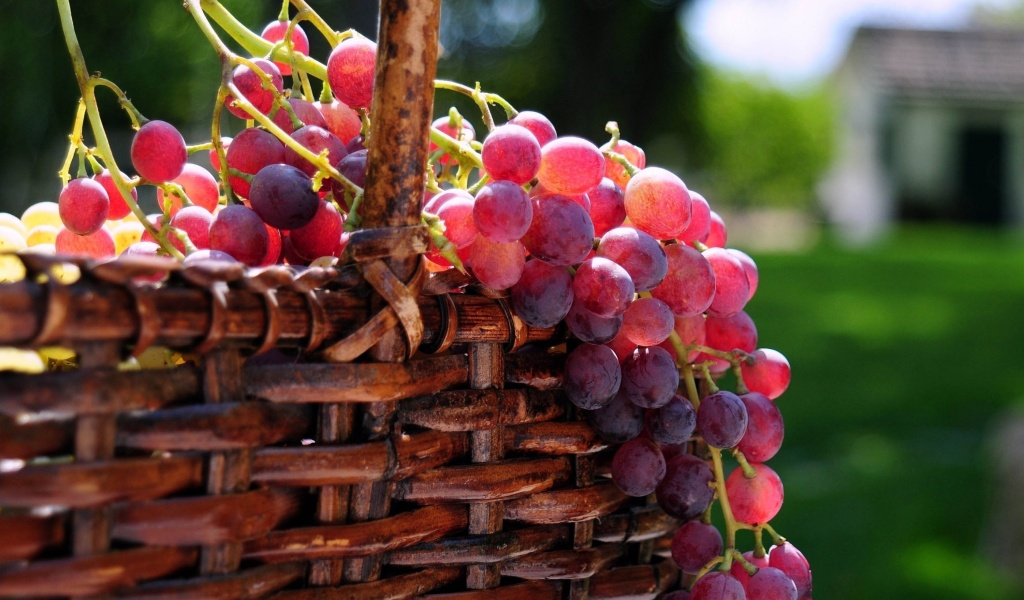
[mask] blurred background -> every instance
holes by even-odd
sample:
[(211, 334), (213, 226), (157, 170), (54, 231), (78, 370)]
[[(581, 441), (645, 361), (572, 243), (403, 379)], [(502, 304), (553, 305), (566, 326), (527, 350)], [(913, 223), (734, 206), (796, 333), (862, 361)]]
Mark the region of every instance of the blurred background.
[[(1024, 0), (444, 0), (440, 76), (498, 92), (518, 108), (545, 112), (562, 134), (582, 135), (603, 144), (605, 122), (618, 121), (624, 138), (645, 148), (648, 164), (671, 168), (727, 218), (730, 245), (751, 253), (760, 266), (760, 289), (747, 309), (758, 325), (761, 345), (783, 351), (793, 366), (793, 384), (778, 401), (786, 419), (787, 441), (772, 463), (787, 486), (786, 504), (773, 524), (812, 561), (817, 598), (1013, 599), (1024, 595), (1024, 350), (1024, 41)], [(143, 114), (178, 124), (191, 144), (207, 136), (218, 70), (214, 55), (178, 1), (78, 0), (72, 7), (88, 66), (122, 86)], [(58, 171), (79, 96), (52, 3), (0, 0), (0, 56), (5, 118), (0, 121), (0, 210), (19, 215), (31, 203), (58, 198)], [(331, 25), (375, 34), (375, 1), (314, 2)], [(278, 4), (237, 1), (224, 3), (257, 32), (280, 10)], [(106, 125), (126, 160), (130, 126), (110, 96), (100, 92)], [(437, 115), (454, 105), (469, 116), (472, 108), (454, 94), (438, 92)], [(330, 49), (311, 33), (313, 57), (324, 61)]]

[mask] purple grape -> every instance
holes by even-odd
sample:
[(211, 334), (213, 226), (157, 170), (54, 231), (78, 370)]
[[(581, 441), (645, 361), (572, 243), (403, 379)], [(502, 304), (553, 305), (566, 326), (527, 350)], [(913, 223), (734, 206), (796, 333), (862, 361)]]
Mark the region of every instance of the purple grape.
[(679, 374), (675, 364), (668, 352), (659, 347), (642, 347), (622, 361), (622, 391), (627, 399), (644, 408), (658, 408), (668, 403), (676, 392), (679, 384)]
[(668, 271), (668, 260), (664, 249), (654, 237), (633, 227), (624, 226), (612, 229), (602, 236), (596, 251), (596, 255), (610, 259), (624, 268), (632, 279), (637, 292), (651, 290), (663, 280)]
[(573, 281), (574, 293), (586, 309), (600, 316), (608, 318), (623, 314), (633, 300), (635, 291), (632, 280), (626, 270), (610, 259), (596, 256), (585, 261), (578, 267)]
[(764, 462), (774, 457), (782, 445), (784, 436), (784, 424), (782, 415), (777, 405), (766, 396), (757, 392), (751, 392), (740, 396), (746, 408), (748, 416), (748, 424), (746, 432), (738, 444), (738, 448), (750, 462)]
[(645, 425), (654, 440), (663, 444), (682, 444), (689, 440), (695, 429), (696, 423), (696, 413), (690, 401), (676, 393), (667, 404), (655, 409), (647, 409), (645, 416)]
[(741, 583), (729, 573), (715, 570), (707, 573), (695, 582), (691, 589), (691, 600), (746, 600), (747, 596)]
[(566, 358), (564, 368), (564, 389), (569, 400), (578, 407), (588, 410), (598, 409), (609, 403), (619, 390), (621, 382), (621, 372), (618, 360), (614, 352), (605, 345), (582, 344), (570, 352)]
[(573, 303), (572, 278), (566, 268), (549, 265), (540, 260), (530, 260), (526, 264), (522, 275), (517, 283), (511, 287), (510, 298), (515, 314), (528, 324), (535, 327), (552, 327), (558, 324), (568, 313)]
[(551, 264), (561, 266), (575, 265), (583, 261), (593, 248), (594, 228), (588, 213), (581, 205), (567, 195), (547, 194), (532, 198), (533, 219), (521, 242), (533, 256)]
[(739, 443), (747, 429), (748, 417), (745, 405), (739, 397), (731, 392), (725, 391), (720, 391), (703, 398), (697, 411), (697, 429), (700, 434), (709, 445), (719, 449), (733, 448)]
[(623, 315), (607, 318), (599, 316), (588, 310), (574, 297), (571, 307), (565, 318), (566, 323), (570, 332), (582, 341), (595, 344), (604, 344), (613, 340), (620, 330), (623, 320)]
[(657, 444), (649, 439), (642, 437), (637, 437), (626, 442), (620, 446), (614, 455), (611, 468), (612, 480), (619, 489), (627, 495), (635, 497), (643, 497), (653, 492), (664, 476), (666, 471), (666, 463), (661, 451)]
[(795, 582), (785, 573), (779, 569), (770, 566), (761, 568), (746, 582), (746, 592), (749, 597), (761, 600), (798, 600), (798, 592)]
[[(484, 186), (477, 194), (473, 208), (473, 217), (478, 233), (496, 243), (506, 243), (520, 240), (530, 227), (533, 215), (533, 208), (529, 196), (518, 184), (508, 181), (494, 181)], [(525, 136), (530, 134), (524, 130)]]
[(601, 408), (586, 412), (587, 420), (602, 439), (613, 444), (622, 443), (636, 437), (641, 433), (644, 423), (643, 409), (634, 404), (619, 393), (607, 404)]
[(680, 454), (667, 463), (665, 476), (656, 489), (656, 496), (658, 504), (666, 513), (683, 521), (689, 521), (704, 513), (710, 505), (714, 496), (714, 474), (711, 469), (703, 460), (688, 454)]
[(318, 195), (312, 188), (312, 182), (309, 176), (298, 168), (287, 164), (272, 164), (261, 169), (253, 178), (249, 194), (250, 204), (264, 222), (276, 228), (290, 230), (297, 229), (309, 223), (317, 212), (320, 200)]
[(711, 560), (721, 555), (723, 550), (723, 539), (718, 529), (712, 525), (695, 520), (691, 520), (681, 525), (673, 535), (671, 547), (672, 558), (684, 573), (696, 574)]

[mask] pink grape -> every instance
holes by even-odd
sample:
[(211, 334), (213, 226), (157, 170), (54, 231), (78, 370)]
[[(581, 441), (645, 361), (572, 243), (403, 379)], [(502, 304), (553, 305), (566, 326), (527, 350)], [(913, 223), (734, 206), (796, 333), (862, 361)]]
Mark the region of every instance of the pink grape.
[(535, 327), (553, 327), (565, 318), (573, 303), (572, 278), (566, 268), (553, 266), (538, 260), (529, 260), (526, 264), (522, 275), (517, 283), (511, 287), (510, 298), (514, 313), (528, 324)]
[(637, 349), (637, 344), (630, 339), (621, 328), (613, 339), (606, 343), (615, 353), (619, 359), (620, 363), (622, 363), (632, 356)]
[(109, 231), (105, 228), (101, 228), (90, 234), (84, 236), (76, 234), (63, 226), (58, 232), (55, 241), (55, 249), (58, 254), (66, 254), (84, 256), (96, 259), (108, 258), (115, 255), (115, 242)]
[(312, 104), (320, 111), (326, 123), (326, 128), (339, 139), (346, 143), (346, 150), (350, 153), (354, 150), (347, 146), (350, 141), (361, 134), (362, 122), (357, 112), (341, 101), (335, 99), (327, 105), (317, 101)]
[(209, 234), (210, 249), (226, 252), (240, 262), (250, 266), (258, 266), (266, 253), (269, 238), (265, 225), (256, 212), (242, 205), (229, 205), (219, 211), (210, 227)]
[(676, 316), (693, 316), (703, 313), (711, 305), (715, 292), (715, 274), (710, 264), (701, 252), (682, 244), (673, 244), (665, 247), (665, 251), (668, 262), (668, 273), (659, 285), (651, 290), (652, 296), (665, 302)]
[[(189, 206), (183, 208), (171, 217), (170, 222), (171, 226), (182, 231), (188, 235), (189, 239), (197, 249), (206, 249), (210, 248), (209, 234), (214, 218), (210, 212), (201, 206)], [(184, 244), (171, 235), (171, 242), (181, 251), (185, 251)]]
[(710, 219), (708, 236), (701, 241), (710, 247), (717, 247), (724, 248), (727, 241), (727, 229), (723, 218), (716, 212), (711, 209), (709, 219)]
[(681, 454), (668, 461), (666, 468), (666, 474), (655, 491), (658, 504), (666, 513), (683, 521), (688, 521), (704, 513), (710, 505), (714, 496), (714, 474), (709, 466), (702, 460), (690, 454)]
[(748, 425), (747, 430), (737, 447), (750, 462), (765, 462), (775, 456), (783, 443), (784, 433), (784, 421), (780, 410), (777, 405), (766, 396), (758, 392), (750, 392), (740, 396), (746, 408), (748, 416)]
[(532, 133), (537, 141), (541, 148), (557, 137), (556, 131), (553, 125), (547, 117), (540, 113), (533, 111), (526, 110), (520, 112), (507, 122), (524, 127)]
[[(289, 25), (289, 21), (280, 20), (270, 22), (266, 25), (261, 34), (262, 38), (270, 42), (276, 43), (284, 40), (288, 30)], [(309, 55), (309, 42), (308, 37), (302, 28), (300, 24), (296, 23), (292, 29), (290, 37), (291, 51), (298, 54)], [(282, 75), (291, 75), (292, 69), (289, 63), (274, 61)], [(284, 44), (284, 48), (288, 48), (288, 44)]]
[(541, 184), (549, 191), (556, 194), (575, 195), (585, 193), (599, 183), (604, 175), (605, 160), (599, 149), (589, 141), (579, 137), (567, 136), (555, 139), (543, 146), (540, 168), (537, 176)]
[(171, 124), (161, 120), (153, 120), (142, 125), (133, 138), (130, 151), (131, 161), (136, 171), (143, 179), (153, 183), (165, 183), (180, 175), (187, 160), (187, 152), (184, 139), (179, 131)]
[(588, 214), (578, 203), (564, 195), (553, 194), (535, 197), (531, 200), (533, 215), (530, 227), (520, 241), (534, 257), (557, 266), (567, 266), (577, 264), (584, 260), (593, 248), (594, 233), (593, 224)]
[[(217, 181), (211, 173), (203, 167), (192, 163), (186, 163), (181, 174), (171, 181), (180, 186), (193, 204), (211, 212), (217, 207), (219, 200), (219, 190)], [(170, 204), (169, 210), (165, 205), (165, 200), (169, 200), (162, 189), (157, 188), (157, 201), (162, 211), (168, 212), (172, 215), (179, 211), (183, 205), (183, 200), (172, 193), (169, 198)]]
[[(327, 125), (326, 118), (316, 106), (311, 102), (301, 98), (288, 98), (287, 101), (301, 124), (300, 127), (304, 125), (314, 125), (322, 128), (327, 129)], [(273, 122), (287, 133), (292, 134), (296, 129), (290, 115), (284, 108), (278, 108), (272, 115)]]
[(784, 393), (790, 383), (791, 373), (790, 365), (786, 357), (774, 349), (763, 348), (753, 351), (754, 364), (750, 365), (745, 362), (741, 363), (741, 371), (744, 382), (750, 390), (762, 393), (772, 400), (776, 399)]
[(618, 489), (629, 496), (636, 497), (646, 496), (654, 491), (666, 473), (666, 463), (661, 451), (657, 444), (649, 439), (642, 437), (637, 437), (621, 445), (614, 454), (611, 467), (612, 479)]
[(571, 307), (565, 318), (566, 325), (571, 333), (582, 341), (595, 344), (604, 344), (610, 342), (619, 332), (623, 319), (622, 314), (608, 318), (599, 316), (588, 310), (574, 297)]
[(672, 398), (667, 404), (655, 409), (647, 409), (645, 416), (645, 425), (652, 438), (658, 442), (671, 445), (682, 444), (689, 440), (696, 427), (696, 412), (689, 400), (677, 393)]
[[(743, 565), (738, 561), (734, 561), (729, 572), (743, 584), (745, 589), (750, 577)], [(753, 550), (742, 553), (743, 558), (756, 567), (760, 568), (769, 566), (767, 554), (759, 558), (755, 556)]]
[(525, 268), (525, 256), (522, 244), (518, 241), (508, 242), (493, 242), (479, 234), (475, 240), (469, 248), (469, 266), (472, 272), (482, 284), (497, 290), (507, 289), (515, 284), (520, 278)]
[(781, 480), (774, 470), (762, 463), (749, 463), (757, 475), (752, 478), (745, 477), (742, 468), (738, 467), (726, 478), (726, 489), (734, 516), (738, 521), (752, 525), (768, 522), (777, 515), (783, 503), (784, 492)]
[(788, 575), (779, 569), (770, 566), (761, 568), (746, 582), (746, 590), (749, 597), (761, 600), (798, 600), (798, 591), (795, 583)]
[(800, 598), (808, 597), (812, 589), (812, 575), (809, 563), (803, 554), (791, 543), (787, 541), (771, 548), (768, 554), (768, 562), (770, 566), (781, 570), (794, 581)]
[(638, 436), (644, 428), (644, 414), (643, 409), (631, 402), (620, 393), (614, 396), (612, 400), (602, 407), (595, 410), (586, 411), (587, 420), (602, 439), (613, 444), (622, 443)]
[[(634, 166), (639, 169), (644, 169), (646, 165), (646, 157), (644, 151), (639, 147), (627, 141), (620, 139), (614, 147), (609, 148), (609, 143), (602, 147), (602, 150), (607, 149), (622, 155)], [(614, 160), (606, 159), (605, 176), (622, 188), (626, 187), (630, 178), (629, 174), (621, 164)]]
[(650, 297), (645, 297), (634, 300), (623, 314), (622, 330), (627, 337), (638, 346), (657, 346), (666, 340), (672, 332), (674, 327), (674, 316), (666, 304), (660, 300)]
[[(93, 180), (102, 185), (107, 193), (109, 201), (109, 207), (107, 219), (112, 220), (121, 219), (125, 217), (132, 211), (118, 189), (115, 184), (112, 176), (108, 169), (103, 169), (101, 172), (94, 175)], [(133, 186), (130, 191), (133, 200), (137, 202), (138, 196), (136, 189)], [(128, 177), (123, 173), (121, 173), (123, 179), (127, 181)]]
[[(284, 146), (274, 135), (262, 129), (253, 127), (245, 129), (235, 136), (227, 149), (226, 156), (228, 167), (250, 175), (254, 175), (267, 165), (284, 162)], [(250, 182), (241, 177), (231, 175), (228, 181), (234, 193), (246, 199), (249, 195)]]
[(108, 215), (110, 203), (108, 194), (103, 185), (92, 179), (84, 177), (80, 177), (70, 180), (60, 193), (58, 200), (58, 209), (61, 221), (67, 229), (78, 235), (88, 235), (94, 233), (102, 227)]
[(684, 183), (679, 177), (667, 170), (657, 167), (647, 167), (633, 176), (625, 187), (624, 206), (631, 223), (637, 228), (660, 240), (675, 238), (687, 228), (691, 218), (691, 204), (690, 195)]
[(691, 190), (690, 192), (691, 204), (691, 217), (690, 222), (686, 229), (676, 236), (679, 241), (688, 243), (707, 239), (710, 229), (711, 217), (709, 204), (702, 195)]
[(743, 266), (737, 258), (721, 248), (712, 247), (702, 252), (715, 273), (715, 290), (714, 297), (708, 309), (708, 315), (727, 317), (733, 315), (742, 310), (750, 296), (749, 291), (749, 283)]
[[(327, 150), (327, 162), (332, 165), (336, 164), (348, 154), (343, 143), (335, 136), (324, 128), (314, 125), (306, 125), (292, 132), (290, 137), (317, 156)], [(316, 166), (286, 145), (284, 151), (284, 162), (299, 169), (309, 177), (313, 177), (317, 170)]]
[(601, 238), (596, 251), (596, 255), (612, 260), (624, 268), (629, 274), (634, 283), (636, 292), (651, 290), (663, 280), (668, 270), (668, 261), (665, 251), (657, 240), (648, 234), (632, 227), (617, 227), (605, 233)]
[(672, 558), (684, 573), (695, 574), (699, 572), (705, 564), (722, 554), (724, 543), (720, 532), (715, 526), (695, 520), (691, 520), (681, 525), (676, 531), (672, 538), (671, 549)]
[(353, 37), (340, 42), (332, 51), (327, 62), (327, 75), (331, 90), (338, 99), (350, 107), (368, 109), (372, 102), (377, 50), (377, 44), (363, 37)]
[[(269, 89), (264, 87), (260, 75), (246, 64), (240, 64), (232, 70), (231, 80), (243, 97), (247, 100), (261, 113), (265, 115), (269, 114), (274, 105), (275, 97), (275, 92), (279, 94), (283, 91), (283, 80), (280, 71), (274, 63), (262, 58), (252, 58), (250, 62), (270, 78), (271, 85)], [(252, 119), (251, 115), (235, 103), (234, 95), (229, 95), (224, 102), (226, 106), (231, 113), (242, 119)]]
[(609, 231), (622, 225), (626, 216), (624, 205), (624, 196), (622, 188), (608, 178), (604, 178), (586, 194), (591, 203), (588, 210), (595, 229), (595, 235), (600, 237)]
[(634, 290), (632, 280), (625, 269), (611, 260), (598, 256), (582, 262), (577, 269), (573, 282), (574, 294), (586, 309), (601, 317), (608, 318), (623, 314), (633, 300)]
[[(687, 317), (680, 317), (676, 316), (674, 319), (674, 329), (683, 345), (704, 345), (706, 336), (706, 328), (704, 315), (700, 314)], [(678, 362), (678, 358), (675, 349), (672, 345), (671, 340), (667, 340), (659, 345), (670, 353), (671, 357)], [(696, 362), (702, 353), (696, 350), (691, 350), (684, 359), (691, 363)]]
[[(754, 322), (745, 311), (740, 311), (728, 317), (708, 316), (706, 322), (706, 345), (717, 350), (728, 352), (738, 349), (748, 353), (753, 352), (757, 347), (757, 330)], [(708, 355), (703, 355), (702, 359), (709, 360), (713, 363), (711, 368), (715, 372), (722, 372), (730, 368), (730, 363), (722, 359)]]
[(691, 600), (746, 600), (747, 596), (741, 583), (730, 574), (717, 570), (713, 570), (704, 575), (694, 583), (691, 589)]
[(622, 379), (621, 390), (629, 400), (644, 408), (658, 408), (668, 403), (676, 393), (679, 383), (679, 373), (668, 352), (659, 347), (645, 347), (638, 349), (622, 362)]
[(739, 260), (743, 267), (746, 274), (750, 290), (749, 292), (748, 301), (754, 296), (757, 288), (759, 276), (756, 264), (750, 256), (738, 249), (730, 248), (726, 251)]
[(533, 205), (527, 193), (515, 182), (500, 180), (491, 182), (478, 191), (473, 207), (473, 217), (478, 233), (494, 242), (506, 243), (520, 240), (530, 228), (533, 217)]
[(508, 181), (520, 185), (528, 183), (537, 175), (541, 161), (541, 147), (534, 135), (527, 128), (514, 124), (508, 123), (494, 128), (487, 136), (483, 143), (481, 156), (484, 168), (494, 181)]
[(445, 224), (445, 235), (451, 243), (460, 249), (468, 247), (475, 239), (479, 233), (474, 218), (474, 198), (463, 190), (452, 190), (452, 199), (442, 204), (437, 210), (437, 215)]
[(749, 420), (745, 405), (740, 398), (731, 392), (723, 390), (706, 396), (701, 402), (697, 412), (697, 429), (708, 445), (722, 449), (733, 448), (739, 443), (747, 429)]
[(289, 230), (301, 228), (311, 221), (317, 212), (320, 202), (318, 195), (312, 188), (312, 182), (307, 174), (292, 165), (278, 163), (267, 166), (260, 170), (252, 180), (249, 198), (251, 206), (265, 223), (276, 228)]
[(308, 261), (321, 257), (334, 255), (339, 244), (343, 227), (343, 221), (342, 217), (333, 203), (319, 200), (313, 217), (304, 225), (290, 231), (289, 238), (295, 252)]

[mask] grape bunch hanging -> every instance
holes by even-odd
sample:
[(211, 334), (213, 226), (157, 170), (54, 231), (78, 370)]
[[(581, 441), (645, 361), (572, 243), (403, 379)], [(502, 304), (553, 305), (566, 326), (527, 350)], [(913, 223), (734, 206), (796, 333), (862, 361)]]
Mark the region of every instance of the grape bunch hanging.
[[(791, 367), (779, 351), (759, 347), (755, 323), (744, 309), (758, 287), (758, 269), (749, 255), (727, 246), (724, 220), (673, 172), (647, 164), (643, 149), (621, 138), (616, 123), (607, 123), (610, 138), (601, 145), (576, 136), (559, 136), (554, 125), (540, 112), (518, 111), (498, 95), (449, 81), (436, 81), (435, 88), (469, 96), (480, 110), (479, 120), (452, 109), (432, 124), (422, 217), (434, 243), (426, 258), (431, 272), (459, 269), (487, 288), (507, 292), (514, 313), (530, 326), (549, 327), (564, 322), (570, 335), (564, 367), (564, 392), (606, 442), (617, 446), (609, 473), (615, 484), (627, 496), (652, 498), (681, 524), (672, 540), (671, 555), (686, 577), (666, 599), (810, 599), (811, 573), (806, 558), (769, 525), (783, 503), (783, 483), (768, 463), (783, 442), (783, 420), (777, 401), (789, 384)], [(42, 202), (0, 223), (0, 248), (108, 258), (117, 255), (164, 255), (186, 261), (237, 261), (248, 266), (332, 264), (343, 258), (349, 233), (359, 228), (376, 57), (376, 43), (353, 31), (335, 32), (303, 0), (284, 2), (279, 20), (267, 24), (257, 38), (213, 0), (187, 0), (186, 5), (215, 50), (231, 66), (219, 87), (210, 138), (187, 143), (174, 124), (144, 118), (115, 83), (87, 73), (61, 176), (65, 184), (56, 202)], [(130, 153), (133, 176), (119, 169), (100, 120), (94, 94), (100, 87), (114, 91), (136, 130)], [(334, 48), (323, 64), (311, 58), (305, 24), (322, 33)], [(137, 187), (155, 186), (160, 213), (145, 215), (138, 206)], [(207, 17), (212, 17), (240, 46), (261, 51), (237, 55), (219, 37)], [(245, 127), (231, 139), (220, 134), (225, 119), (243, 119)], [(68, 1), (58, 0), (66, 30), (71, 27)], [(189, 159), (207, 152), (214, 172)], [(752, 549), (741, 553), (740, 540), (749, 533)], [(95, 139), (91, 146), (84, 141), (87, 120)], [(495, 121), (492, 105), (504, 112), (504, 123)], [(733, 391), (718, 388), (725, 380), (735, 381)], [(84, 61), (74, 63), (83, 76)]]

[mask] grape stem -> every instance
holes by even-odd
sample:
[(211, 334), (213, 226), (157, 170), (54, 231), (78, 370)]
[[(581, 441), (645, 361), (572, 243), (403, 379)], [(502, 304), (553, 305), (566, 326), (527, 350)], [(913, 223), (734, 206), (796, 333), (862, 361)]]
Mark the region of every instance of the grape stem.
[(492, 93), (485, 93), (481, 91), (479, 81), (473, 89), (468, 86), (447, 80), (434, 80), (435, 89), (443, 89), (464, 94), (472, 99), (481, 110), (483, 120), (489, 131), (493, 129), (495, 124), (488, 104), (495, 104), (500, 106), (505, 110), (508, 120), (519, 114), (515, 108), (502, 97)]
[(756, 477), (757, 473), (749, 463), (744, 454), (739, 450), (735, 448), (731, 450), (732, 455), (738, 462), (743, 472), (744, 476), (749, 479)]
[(56, 0), (62, 29), (82, 96), (82, 100), (99, 155), (110, 174), (113, 182), (127, 205), (143, 226), (158, 242), (163, 250), (171, 256), (180, 260), (184, 258), (181, 252), (166, 240), (166, 236), (161, 234), (147, 218), (131, 195), (131, 185), (116, 164), (111, 147), (103, 126), (95, 96), (95, 80), (89, 73), (74, 27), (70, 6), (70, 0)]

